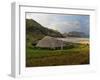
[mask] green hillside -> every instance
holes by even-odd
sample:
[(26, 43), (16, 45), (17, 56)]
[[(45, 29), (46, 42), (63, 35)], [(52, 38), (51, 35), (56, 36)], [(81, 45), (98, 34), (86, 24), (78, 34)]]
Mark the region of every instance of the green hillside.
[(26, 45), (30, 47), (34, 46), (37, 42), (45, 36), (59, 37), (63, 37), (63, 35), (59, 32), (55, 30), (51, 29), (49, 29), (43, 26), (34, 20), (32, 19), (26, 19), (26, 39), (27, 43), (26, 41), (27, 44)]

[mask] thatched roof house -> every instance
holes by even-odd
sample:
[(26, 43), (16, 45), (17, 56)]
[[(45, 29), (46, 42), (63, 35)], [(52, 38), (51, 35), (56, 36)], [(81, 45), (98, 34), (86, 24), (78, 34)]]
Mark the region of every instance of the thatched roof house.
[(56, 49), (54, 48), (61, 47), (62, 50), (64, 45), (65, 47), (65, 45), (64, 41), (60, 40), (59, 40), (56, 38), (48, 36), (46, 36), (38, 42), (36, 46), (36, 47), (49, 48)]

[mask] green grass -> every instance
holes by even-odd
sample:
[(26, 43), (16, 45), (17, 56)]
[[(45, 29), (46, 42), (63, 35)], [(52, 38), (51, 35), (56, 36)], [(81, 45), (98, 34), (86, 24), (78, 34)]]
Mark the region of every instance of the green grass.
[(55, 50), (46, 49), (38, 48), (32, 47), (34, 48), (30, 47), (32, 48), (27, 47), (26, 50), (26, 65), (27, 67), (42, 66), (49, 66), (64, 65), (74, 65), (85, 64), (89, 64), (89, 47), (88, 45), (78, 44), (72, 44), (75, 46), (70, 48), (66, 47), (62, 50), (59, 49)]

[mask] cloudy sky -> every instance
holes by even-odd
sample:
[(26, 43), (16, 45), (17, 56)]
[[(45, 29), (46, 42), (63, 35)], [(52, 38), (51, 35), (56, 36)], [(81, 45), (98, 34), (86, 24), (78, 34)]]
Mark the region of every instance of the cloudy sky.
[(62, 33), (73, 31), (77, 31), (87, 33), (85, 34), (89, 34), (89, 16), (87, 15), (73, 15), (69, 14), (71, 15), (67, 14), (54, 14), (40, 13), (26, 13), (26, 18), (28, 19), (32, 19), (36, 21), (45, 27), (53, 29), (58, 31)]

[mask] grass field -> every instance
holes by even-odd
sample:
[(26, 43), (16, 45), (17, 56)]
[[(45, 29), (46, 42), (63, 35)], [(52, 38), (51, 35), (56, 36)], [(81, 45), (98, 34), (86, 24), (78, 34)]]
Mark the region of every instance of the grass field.
[(31, 47), (26, 47), (26, 67), (30, 67), (43, 66), (51, 66), (66, 65), (76, 65), (85, 64), (89, 64), (89, 45), (83, 44), (74, 44), (70, 45), (73, 46), (69, 48), (69, 46), (66, 47), (62, 50), (58, 49), (54, 50), (49, 49), (35, 48), (33, 47), (29, 48)]

